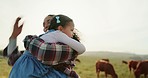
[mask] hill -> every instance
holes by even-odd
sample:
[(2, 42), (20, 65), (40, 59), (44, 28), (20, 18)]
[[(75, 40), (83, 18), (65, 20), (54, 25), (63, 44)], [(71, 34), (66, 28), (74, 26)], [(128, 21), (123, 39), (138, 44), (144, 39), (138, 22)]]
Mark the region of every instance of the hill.
[(97, 56), (99, 58), (121, 58), (127, 60), (125, 59), (138, 60), (143, 60), (148, 59), (148, 55), (141, 55), (132, 53), (122, 52), (117, 52), (103, 51), (90, 51), (86, 52), (80, 56)]

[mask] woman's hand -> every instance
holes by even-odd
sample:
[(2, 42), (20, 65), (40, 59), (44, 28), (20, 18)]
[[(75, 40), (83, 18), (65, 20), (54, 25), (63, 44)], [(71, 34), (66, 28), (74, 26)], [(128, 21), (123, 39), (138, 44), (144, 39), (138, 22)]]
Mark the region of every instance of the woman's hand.
[(22, 28), (24, 23), (22, 23), (19, 27), (18, 24), (21, 19), (21, 17), (17, 17), (17, 18), (14, 25), (12, 34), (10, 38), (17, 38), (18, 35), (22, 32)]

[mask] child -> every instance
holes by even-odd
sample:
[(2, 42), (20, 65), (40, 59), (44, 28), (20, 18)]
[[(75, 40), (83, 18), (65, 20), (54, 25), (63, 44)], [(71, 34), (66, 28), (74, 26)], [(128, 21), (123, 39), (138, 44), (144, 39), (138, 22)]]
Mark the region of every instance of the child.
[[(44, 55), (44, 57), (47, 56), (50, 58), (44, 58), (42, 57), (37, 60), (43, 61), (41, 62), (47, 65), (53, 66), (56, 69), (63, 72), (68, 75), (75, 78), (78, 78), (78, 76), (75, 72), (75, 71), (72, 70), (72, 66), (70, 65), (73, 65), (71, 61), (75, 61), (74, 60), (77, 56), (77, 54), (83, 54), (81, 53), (85, 52), (85, 48), (84, 45), (77, 41), (73, 39), (72, 40), (73, 35), (74, 25), (73, 20), (68, 17), (64, 15), (56, 15), (51, 21), (49, 28), (49, 32), (43, 35), (39, 38), (36, 39), (42, 41), (38, 43), (37, 42), (39, 41), (34, 41), (36, 40), (32, 38), (34, 37), (28, 36), (26, 37), (24, 41), (25, 43), (25, 48), (29, 50), (33, 55), (37, 57), (41, 55), (37, 55), (37, 54), (42, 53), (47, 50), (42, 51), (44, 50), (43, 49), (47, 47), (44, 46), (45, 47), (41, 47), (43, 43), (47, 44), (45, 42), (51, 43), (55, 43), (60, 42), (68, 45), (76, 51), (78, 52), (72, 52), (73, 54), (73, 56), (69, 57), (68, 58), (63, 60), (62, 58), (62, 61), (60, 57), (56, 57), (56, 58), (53, 56), (51, 56), (55, 54), (50, 54), (50, 53), (46, 55)], [(40, 46), (38, 51), (38, 49), (36, 50), (31, 47), (33, 46), (37, 46), (35, 45)], [(29, 40), (28, 41), (27, 38), (31, 38), (29, 44), (28, 46), (28, 43), (26, 45), (27, 40), (28, 42)], [(32, 44), (31, 46), (30, 48), (30, 44)], [(66, 58), (66, 57), (67, 56), (63, 57)], [(38, 45), (39, 43), (40, 45)], [(42, 39), (44, 40), (41, 40)]]

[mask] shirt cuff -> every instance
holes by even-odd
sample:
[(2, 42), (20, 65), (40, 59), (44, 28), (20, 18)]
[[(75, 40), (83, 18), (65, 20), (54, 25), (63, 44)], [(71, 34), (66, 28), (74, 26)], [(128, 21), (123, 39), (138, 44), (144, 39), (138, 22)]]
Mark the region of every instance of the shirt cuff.
[(16, 47), (17, 39), (15, 38), (10, 38), (9, 41), (8, 48), (7, 52), (8, 50), (8, 57), (11, 53), (12, 55), (12, 53), (15, 49), (17, 46)]

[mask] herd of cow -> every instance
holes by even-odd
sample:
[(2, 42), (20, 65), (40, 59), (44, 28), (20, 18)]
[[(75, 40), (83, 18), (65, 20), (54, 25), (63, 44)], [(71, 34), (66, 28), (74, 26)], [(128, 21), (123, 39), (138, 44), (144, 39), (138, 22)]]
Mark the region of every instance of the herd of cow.
[[(140, 75), (144, 74), (144, 77), (147, 78), (148, 78), (147, 74), (148, 76), (148, 60), (146, 61), (139, 61), (132, 60), (128, 61), (122, 61), (122, 63), (127, 64), (129, 67), (130, 73), (132, 69), (133, 70), (135, 78), (140, 78)], [(102, 60), (98, 60), (96, 63), (96, 68), (97, 78), (99, 78), (99, 73), (101, 72), (105, 72), (105, 77), (107, 78), (107, 75), (111, 75), (112, 77), (113, 78), (118, 78), (118, 76), (115, 71), (113, 66), (109, 61), (109, 59), (100, 59)]]

